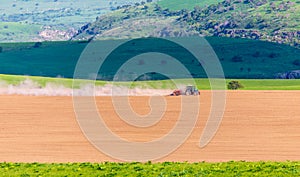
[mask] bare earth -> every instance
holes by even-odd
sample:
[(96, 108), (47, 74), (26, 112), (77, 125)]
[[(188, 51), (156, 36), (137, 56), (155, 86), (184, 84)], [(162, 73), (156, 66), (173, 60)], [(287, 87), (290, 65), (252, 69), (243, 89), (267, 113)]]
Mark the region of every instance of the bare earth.
[[(211, 93), (207, 91), (200, 95), (200, 115), (196, 126), (187, 141), (174, 152), (156, 161), (188, 161), (192, 162), (203, 161), (216, 161), (245, 160), (249, 161), (270, 160), (282, 161), (287, 160), (300, 160), (300, 91), (238, 91), (228, 92), (225, 114), (219, 130), (211, 142), (205, 148), (198, 148), (199, 141), (210, 110), (211, 100)], [(89, 162), (118, 161), (97, 150), (84, 136), (77, 122), (73, 108), (72, 97), (19, 96), (2, 95), (0, 105), (0, 162)], [(176, 123), (180, 110), (181, 97), (166, 97), (167, 108), (162, 120), (153, 126), (145, 128), (132, 127), (119, 119), (115, 111), (110, 97), (97, 97), (96, 101), (100, 112), (106, 124), (114, 133), (127, 140), (140, 142), (154, 140), (168, 133)], [(136, 112), (142, 115), (148, 114), (150, 110), (148, 103), (150, 97), (130, 97), (131, 106)]]

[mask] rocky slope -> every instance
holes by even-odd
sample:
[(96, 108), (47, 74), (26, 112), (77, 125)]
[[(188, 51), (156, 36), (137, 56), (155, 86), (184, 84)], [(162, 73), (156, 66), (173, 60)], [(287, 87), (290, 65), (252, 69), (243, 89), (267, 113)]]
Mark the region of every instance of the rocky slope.
[(162, 8), (156, 4), (141, 4), (138, 6), (126, 6), (113, 13), (97, 18), (97, 20), (84, 26), (74, 35), (73, 39), (87, 39), (93, 37), (100, 39), (109, 38), (131, 38), (152, 36), (157, 37), (187, 36), (191, 35), (216, 36), (239, 38), (247, 38), (274, 42), (299, 47), (300, 43), (300, 1), (296, 0), (273, 0), (269, 1), (265, 0), (226, 0), (220, 3), (202, 7), (196, 6), (193, 11), (183, 10), (172, 11), (167, 8)]

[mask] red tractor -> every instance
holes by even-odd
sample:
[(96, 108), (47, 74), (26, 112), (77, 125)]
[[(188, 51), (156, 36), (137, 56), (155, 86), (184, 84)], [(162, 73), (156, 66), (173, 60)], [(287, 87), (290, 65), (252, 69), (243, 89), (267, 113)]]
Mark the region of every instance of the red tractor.
[(186, 88), (187, 89), (183, 90), (178, 89), (173, 91), (170, 95), (171, 96), (187, 95), (200, 95), (200, 91), (194, 86), (186, 86)]

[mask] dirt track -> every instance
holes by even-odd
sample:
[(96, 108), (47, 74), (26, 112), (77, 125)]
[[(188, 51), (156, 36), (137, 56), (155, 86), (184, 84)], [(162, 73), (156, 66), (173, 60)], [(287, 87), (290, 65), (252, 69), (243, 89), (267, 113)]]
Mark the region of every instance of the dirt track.
[[(186, 143), (173, 153), (158, 161), (218, 161), (241, 160), (253, 161), (262, 160), (300, 160), (300, 91), (238, 91), (227, 93), (226, 111), (221, 125), (215, 137), (205, 148), (201, 149), (197, 146), (210, 109), (210, 92), (203, 92), (201, 96), (200, 115), (196, 126)], [(81, 132), (76, 120), (71, 97), (15, 96), (2, 95), (0, 105), (0, 161), (23, 162), (82, 162), (117, 161), (100, 152), (89, 143)], [(126, 139), (133, 141), (146, 141), (161, 137), (173, 127), (180, 111), (180, 97), (167, 97), (168, 106), (164, 119), (156, 125), (144, 129), (131, 127), (118, 119), (111, 102), (111, 97), (97, 97), (98, 107), (107, 124), (112, 131)], [(131, 97), (132, 108), (139, 114), (147, 114), (150, 110), (148, 103), (148, 97)]]

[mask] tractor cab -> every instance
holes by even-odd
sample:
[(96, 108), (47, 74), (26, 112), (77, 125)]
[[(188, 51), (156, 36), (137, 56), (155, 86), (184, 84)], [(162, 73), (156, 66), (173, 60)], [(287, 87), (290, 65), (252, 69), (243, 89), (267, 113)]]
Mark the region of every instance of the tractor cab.
[(199, 95), (199, 91), (198, 90), (195, 86), (189, 85), (190, 86), (186, 86), (185, 93), (185, 95)]

